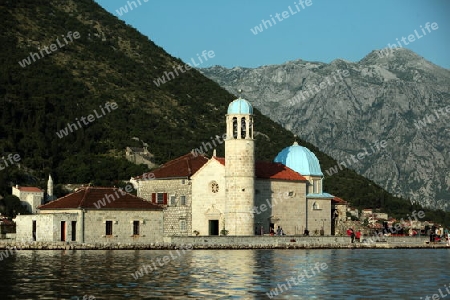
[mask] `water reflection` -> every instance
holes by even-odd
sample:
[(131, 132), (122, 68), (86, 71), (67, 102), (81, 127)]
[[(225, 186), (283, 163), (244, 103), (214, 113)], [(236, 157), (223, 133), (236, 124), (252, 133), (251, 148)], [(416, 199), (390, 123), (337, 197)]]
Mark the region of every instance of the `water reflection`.
[[(444, 249), (399, 249), (395, 250), (377, 249), (331, 250), (203, 250), (186, 251), (180, 255), (166, 250), (120, 250), (35, 251), (21, 250), (14, 255), (1, 261), (0, 292), (3, 300), (7, 294), (9, 299), (80, 299), (85, 295), (92, 295), (99, 299), (182, 299), (186, 298), (199, 299), (223, 298), (250, 299), (266, 298), (269, 291), (284, 284), (286, 288), (282, 291), (278, 290), (277, 299), (331, 299), (335, 298), (358, 299), (406, 299), (423, 297), (437, 293), (438, 289), (450, 284), (450, 271), (447, 266), (450, 256), (450, 250)], [(328, 268), (301, 282), (287, 284), (287, 280), (306, 271), (310, 276), (317, 263), (326, 264)], [(144, 272), (142, 265), (157, 266)], [(170, 256), (163, 265), (158, 264), (164, 256)], [(131, 275), (140, 270), (142, 275), (135, 278)]]

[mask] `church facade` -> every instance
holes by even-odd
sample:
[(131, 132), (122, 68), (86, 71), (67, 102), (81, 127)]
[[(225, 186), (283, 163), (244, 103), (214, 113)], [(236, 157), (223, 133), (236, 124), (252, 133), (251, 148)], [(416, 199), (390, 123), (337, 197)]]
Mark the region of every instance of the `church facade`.
[(296, 142), (291, 146), (281, 150), (273, 162), (264, 162), (255, 160), (255, 150), (253, 108), (251, 104), (244, 99), (239, 98), (230, 103), (226, 117), (225, 157), (216, 157), (215, 152), (211, 158), (192, 152), (168, 162), (152, 172), (152, 180), (145, 180), (146, 174), (130, 179), (138, 192), (138, 196), (154, 203), (164, 206), (164, 236), (217, 235), (248, 236), (270, 233), (271, 229), (276, 232), (279, 226), (286, 235), (301, 235), (307, 229), (312, 234), (332, 235), (332, 200), (334, 196), (322, 191), (322, 183), (323, 177), (317, 157), (305, 147), (299, 146)]

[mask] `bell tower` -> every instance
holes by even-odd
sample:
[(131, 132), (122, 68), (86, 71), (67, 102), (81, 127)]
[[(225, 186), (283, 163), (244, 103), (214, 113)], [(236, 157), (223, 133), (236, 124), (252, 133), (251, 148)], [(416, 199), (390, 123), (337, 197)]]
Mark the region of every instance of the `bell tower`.
[(253, 131), (253, 107), (247, 100), (240, 98), (230, 103), (228, 109), (226, 117), (225, 163), (226, 198), (225, 217), (225, 227), (229, 235), (254, 235), (254, 219), (251, 213), (254, 206), (255, 163)]

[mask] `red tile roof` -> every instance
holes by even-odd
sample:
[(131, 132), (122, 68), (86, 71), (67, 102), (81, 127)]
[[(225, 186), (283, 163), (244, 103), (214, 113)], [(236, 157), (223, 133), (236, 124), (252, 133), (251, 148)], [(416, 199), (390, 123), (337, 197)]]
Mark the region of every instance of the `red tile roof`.
[(340, 198), (335, 196), (332, 200), (332, 204), (344, 205), (348, 204), (347, 201), (344, 200)]
[(26, 192), (42, 192), (44, 191), (36, 187), (24, 187), (20, 186), (17, 188), (21, 191)]
[(15, 223), (13, 221), (9, 220), (5, 217), (1, 217), (0, 215), (0, 224), (5, 225), (14, 225)]
[[(37, 208), (41, 210), (52, 209), (77, 209), (81, 208), (92, 209), (118, 209), (125, 210), (129, 209), (150, 210), (162, 210), (163, 208), (141, 198), (112, 187), (84, 187), (70, 194), (49, 203), (40, 206)], [(97, 207), (93, 204), (96, 203)]]
[[(294, 180), (303, 181), (308, 180), (297, 172), (284, 165), (280, 163), (271, 162), (257, 161), (255, 164), (255, 174), (257, 178), (268, 179)], [(224, 165), (225, 165), (225, 158), (221, 157), (212, 157)]]
[[(134, 179), (141, 179), (144, 175), (148, 178), (155, 178), (159, 179), (168, 178), (181, 178), (185, 177), (188, 178), (197, 172), (203, 165), (207, 163), (209, 159), (203, 155), (195, 155), (190, 153), (170, 161), (159, 168), (151, 172), (137, 177)], [(295, 171), (280, 163), (259, 161), (255, 163), (255, 174), (257, 178), (272, 179), (306, 181), (307, 179)], [(214, 157), (211, 159), (215, 159), (223, 165), (225, 165), (225, 158), (221, 157)], [(155, 174), (151, 177), (150, 173)]]
[[(159, 179), (166, 178), (189, 178), (199, 170), (208, 160), (207, 156), (201, 155), (194, 155), (192, 152), (185, 155), (170, 161), (163, 165), (159, 168), (151, 172), (142, 175), (134, 178), (137, 179), (141, 179), (145, 175), (149, 176), (146, 178), (155, 178)], [(155, 174), (151, 177), (150, 173)]]
[(259, 161), (255, 163), (255, 174), (257, 178), (274, 179), (289, 180), (304, 181), (308, 180), (297, 172), (284, 165), (280, 163)]

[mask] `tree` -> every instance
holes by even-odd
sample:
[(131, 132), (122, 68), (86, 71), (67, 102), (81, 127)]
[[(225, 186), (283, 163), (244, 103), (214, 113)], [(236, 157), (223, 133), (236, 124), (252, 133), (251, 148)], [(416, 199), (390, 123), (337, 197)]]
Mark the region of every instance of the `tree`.
[(2, 215), (6, 215), (7, 217), (12, 218), (16, 217), (17, 214), (29, 214), (28, 210), (22, 205), (20, 200), (17, 196), (11, 195), (7, 195), (1, 200), (0, 201), (0, 211)]

